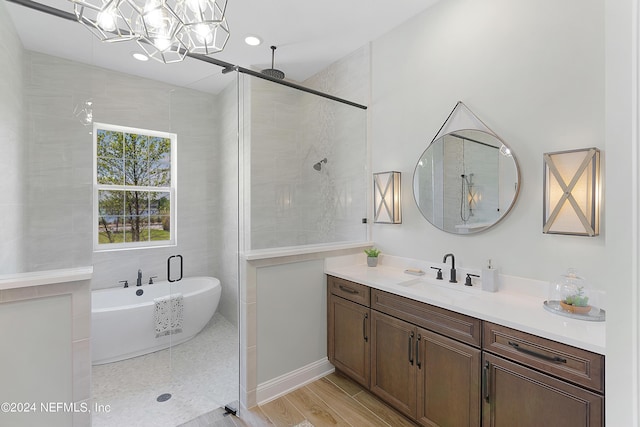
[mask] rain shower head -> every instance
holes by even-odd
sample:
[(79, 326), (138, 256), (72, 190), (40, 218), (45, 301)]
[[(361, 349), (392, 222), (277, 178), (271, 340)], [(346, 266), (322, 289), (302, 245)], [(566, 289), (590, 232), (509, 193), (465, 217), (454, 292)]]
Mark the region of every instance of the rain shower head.
[(276, 47), (277, 46), (271, 46), (272, 54), (272, 66), (271, 68), (262, 70), (261, 73), (270, 77), (281, 80), (285, 78), (285, 73), (280, 70), (274, 68), (274, 58)]
[(327, 162), (327, 158), (325, 158), (320, 161), (314, 164), (313, 167), (316, 171), (321, 171), (322, 167), (322, 163), (326, 164)]

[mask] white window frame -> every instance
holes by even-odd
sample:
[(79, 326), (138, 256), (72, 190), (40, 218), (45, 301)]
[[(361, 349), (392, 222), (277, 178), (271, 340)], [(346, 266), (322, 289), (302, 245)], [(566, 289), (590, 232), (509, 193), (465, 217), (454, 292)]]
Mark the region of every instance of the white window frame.
[[(136, 249), (176, 246), (177, 242), (177, 220), (176, 216), (177, 208), (177, 134), (145, 129), (94, 122), (93, 127), (93, 242), (94, 252), (99, 252)], [(170, 175), (171, 185), (167, 187), (137, 186), (127, 185), (99, 184), (97, 173), (97, 140), (98, 130), (104, 130), (128, 133), (133, 133), (162, 138), (171, 139), (171, 170)], [(170, 192), (170, 240), (114, 243), (99, 243), (99, 202), (98, 198), (99, 190), (151, 191), (164, 192)]]

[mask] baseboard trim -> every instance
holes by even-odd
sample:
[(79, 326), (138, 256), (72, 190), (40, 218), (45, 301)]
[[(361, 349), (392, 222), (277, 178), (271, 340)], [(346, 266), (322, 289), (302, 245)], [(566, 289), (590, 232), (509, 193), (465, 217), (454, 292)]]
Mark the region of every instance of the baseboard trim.
[(266, 403), (290, 392), (322, 377), (333, 372), (336, 368), (325, 358), (320, 360), (288, 373), (258, 385), (256, 392), (258, 405)]

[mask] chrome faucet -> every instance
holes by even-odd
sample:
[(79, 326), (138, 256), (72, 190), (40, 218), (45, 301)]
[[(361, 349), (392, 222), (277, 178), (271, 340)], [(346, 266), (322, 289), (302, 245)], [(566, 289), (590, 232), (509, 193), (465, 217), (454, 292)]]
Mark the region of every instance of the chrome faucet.
[(142, 286), (142, 273), (141, 269), (139, 269), (137, 275), (137, 279), (136, 286)]
[(449, 282), (452, 283), (457, 283), (456, 276), (455, 262), (455, 258), (453, 254), (449, 253), (450, 254), (446, 254), (443, 258), (443, 263), (445, 263), (446, 265), (447, 260), (450, 256), (452, 261), (450, 273), (450, 278)]

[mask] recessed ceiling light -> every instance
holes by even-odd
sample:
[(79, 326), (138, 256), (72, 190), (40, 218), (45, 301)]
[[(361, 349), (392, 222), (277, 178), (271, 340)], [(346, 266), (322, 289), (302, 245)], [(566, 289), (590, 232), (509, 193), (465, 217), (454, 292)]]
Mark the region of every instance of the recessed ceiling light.
[(133, 52), (132, 55), (136, 60), (142, 61), (146, 61), (150, 58), (148, 56), (142, 53), (137, 52)]
[(251, 46), (257, 46), (261, 44), (263, 42), (262, 41), (259, 37), (255, 36), (247, 36), (245, 39), (245, 43)]

